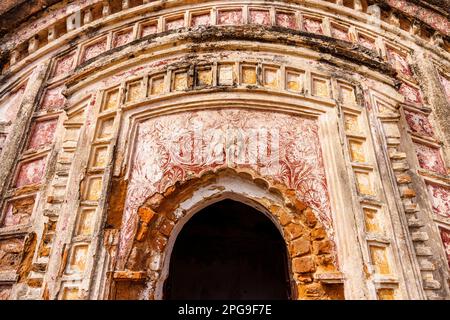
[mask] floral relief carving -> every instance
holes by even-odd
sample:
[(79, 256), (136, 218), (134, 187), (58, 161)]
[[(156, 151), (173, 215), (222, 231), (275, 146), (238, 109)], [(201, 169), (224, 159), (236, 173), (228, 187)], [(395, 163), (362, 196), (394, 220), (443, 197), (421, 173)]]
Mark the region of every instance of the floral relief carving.
[(0, 285), (0, 301), (4, 300), (8, 300), (11, 292), (12, 286), (10, 285)]
[(391, 64), (401, 75), (410, 77), (412, 76), (412, 72), (408, 63), (405, 57), (401, 55), (396, 51), (391, 49), (387, 49), (389, 60)]
[(314, 120), (288, 115), (235, 109), (216, 111), (202, 111), (171, 115), (149, 120), (140, 124), (125, 206), (121, 239), (121, 254), (123, 255), (127, 245), (134, 236), (137, 226), (137, 210), (147, 198), (156, 193), (161, 193), (177, 182), (182, 182), (193, 176), (197, 176), (209, 170), (227, 167), (249, 168), (264, 176), (269, 177), (296, 191), (297, 197), (317, 212), (319, 219), (332, 234), (330, 207), (317, 124)]
[(151, 24), (142, 26), (141, 33), (141, 37), (143, 37), (157, 33), (157, 24), (155, 23), (153, 24)]
[(193, 27), (202, 26), (200, 25), (209, 26), (211, 23), (210, 14), (208, 13), (209, 14), (196, 15), (192, 17), (191, 24)]
[(1, 225), (4, 227), (28, 224), (30, 221), (30, 217), (31, 217), (35, 202), (35, 196), (28, 196), (21, 198), (12, 200), (8, 202), (6, 207), (5, 214), (3, 221)]
[(295, 29), (296, 27), (296, 22), (295, 15), (291, 13), (277, 13), (276, 16), (276, 24), (279, 26), (287, 28)]
[(33, 184), (40, 183), (43, 177), (45, 170), (46, 162), (44, 157), (39, 159), (23, 163), (20, 166), (19, 172), (16, 181), (16, 187), (20, 187)]
[(107, 48), (107, 43), (106, 38), (89, 45), (85, 48), (82, 60), (82, 62), (85, 62), (105, 52)]
[(229, 10), (225, 11), (220, 11), (218, 17), (218, 24), (222, 24), (233, 25), (242, 24), (242, 18), (243, 18), (241, 10)]
[(432, 137), (434, 134), (431, 124), (426, 116), (422, 114), (408, 111), (405, 110), (405, 118), (407, 123), (410, 128), (414, 133), (418, 133), (425, 136)]
[(322, 22), (318, 20), (305, 18), (303, 23), (305, 31), (318, 34), (323, 34), (322, 27)]
[(442, 228), (440, 228), (440, 233), (444, 248), (448, 263), (448, 267), (450, 268), (450, 230)]
[(360, 35), (358, 37), (358, 43), (363, 46), (370, 50), (371, 50), (375, 51), (376, 47), (375, 45), (375, 41), (367, 37)]
[(426, 185), (431, 196), (433, 209), (434, 213), (441, 216), (446, 218), (450, 218), (450, 191), (448, 188), (430, 183)]
[(57, 123), (56, 119), (51, 120), (35, 122), (28, 146), (29, 149), (38, 149), (38, 148), (50, 145), (53, 141)]
[(16, 92), (11, 93), (5, 102), (0, 102), (0, 122), (3, 121), (7, 122), (12, 121), (14, 120), (18, 111), (23, 95), (25, 91), (25, 84), (15, 91)]
[(63, 86), (53, 88), (49, 89), (48, 88), (45, 92), (44, 97), (41, 104), (40, 109), (43, 110), (49, 111), (53, 110), (62, 109), (64, 106), (66, 100), (62, 94)]
[(421, 95), (419, 89), (415, 88), (404, 83), (402, 83), (400, 88), (399, 91), (399, 92), (405, 97), (406, 101), (418, 104), (422, 103), (422, 100)]
[(416, 153), (418, 158), (419, 164), (422, 168), (439, 173), (445, 175), (446, 171), (445, 165), (440, 154), (439, 149), (430, 147), (420, 144), (415, 143), (415, 147)]
[(166, 30), (174, 30), (179, 29), (184, 27), (184, 18), (177, 18), (179, 19), (170, 20), (166, 22)]
[(337, 27), (331, 27), (332, 37), (345, 41), (350, 41), (350, 36), (349, 38), (348, 30), (345, 30), (341, 28)]
[(254, 24), (265, 25), (270, 25), (270, 15), (269, 11), (263, 10), (250, 10), (250, 23)]
[(128, 31), (116, 33), (114, 36), (113, 45), (114, 48), (122, 46), (128, 43), (132, 40), (132, 30), (130, 30)]
[(440, 75), (440, 79), (444, 89), (444, 91), (449, 102), (450, 102), (450, 80), (442, 75)]
[(66, 55), (57, 60), (53, 73), (53, 77), (56, 77), (61, 76), (67, 74), (72, 70), (74, 66), (75, 56), (75, 52)]

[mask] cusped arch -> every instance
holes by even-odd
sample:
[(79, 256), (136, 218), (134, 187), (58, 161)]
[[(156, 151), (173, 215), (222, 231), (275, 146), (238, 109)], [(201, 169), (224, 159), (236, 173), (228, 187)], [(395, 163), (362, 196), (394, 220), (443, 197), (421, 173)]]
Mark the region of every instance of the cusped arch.
[[(171, 253), (177, 237), (185, 224), (199, 211), (217, 202), (227, 199), (241, 202), (254, 208), (268, 217), (281, 233), (287, 247), (288, 263), (294, 299), (326, 299), (343, 298), (342, 284), (323, 280), (340, 277), (337, 266), (335, 245), (322, 224), (317, 218), (313, 210), (297, 199), (294, 191), (280, 184), (262, 177), (251, 170), (240, 170), (227, 168), (209, 172), (170, 187), (162, 194), (156, 194), (147, 199), (138, 210), (140, 219), (138, 232), (124, 270), (115, 271), (115, 279), (120, 282), (129, 281), (140, 284), (141, 288), (136, 299), (162, 299), (164, 282), (168, 275)], [(120, 298), (122, 293), (117, 289), (114, 298)], [(129, 293), (129, 286), (124, 286), (125, 290)], [(131, 276), (141, 273), (141, 277)]]

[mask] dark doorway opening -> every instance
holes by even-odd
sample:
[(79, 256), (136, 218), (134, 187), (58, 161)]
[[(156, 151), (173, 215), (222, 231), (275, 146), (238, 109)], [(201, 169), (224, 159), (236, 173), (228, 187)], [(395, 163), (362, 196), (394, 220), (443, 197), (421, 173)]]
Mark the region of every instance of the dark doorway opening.
[(262, 213), (255, 209), (242, 203), (230, 200), (225, 200), (207, 207), (196, 214), (188, 221), (179, 234), (174, 245), (171, 258), (168, 277), (164, 286), (164, 299), (204, 299), (237, 300), (260, 299), (290, 299), (291, 293), (289, 270), (287, 264), (286, 245), (279, 231), (271, 220)]

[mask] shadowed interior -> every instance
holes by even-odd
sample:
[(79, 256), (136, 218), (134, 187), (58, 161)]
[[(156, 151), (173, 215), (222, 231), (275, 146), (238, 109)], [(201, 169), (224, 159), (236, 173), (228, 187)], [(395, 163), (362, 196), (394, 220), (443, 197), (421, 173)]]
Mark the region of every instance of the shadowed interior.
[(230, 200), (224, 200), (208, 207), (197, 213), (186, 224), (181, 231), (175, 243), (171, 259), (169, 275), (165, 285), (164, 299), (235, 299), (239, 300), (256, 299), (290, 299), (290, 288), (285, 245), (282, 236), (272, 221), (263, 214), (250, 206)]

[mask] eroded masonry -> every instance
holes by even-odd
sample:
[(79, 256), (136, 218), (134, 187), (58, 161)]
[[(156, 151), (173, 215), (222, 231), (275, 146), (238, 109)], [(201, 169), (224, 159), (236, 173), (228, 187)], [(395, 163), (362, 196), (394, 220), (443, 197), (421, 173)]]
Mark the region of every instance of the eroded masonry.
[[(189, 1), (185, 0), (70, 0), (11, 1), (0, 4), (0, 299), (163, 299), (191, 294), (199, 287), (207, 296), (240, 298), (271, 291), (290, 299), (449, 299), (450, 277), (450, 5), (448, 1), (392, 0)], [(255, 258), (246, 268), (243, 263), (230, 262), (234, 256)], [(232, 285), (216, 283), (233, 269)], [(212, 265), (204, 280), (195, 272)], [(188, 289), (190, 277), (196, 281), (196, 288)], [(208, 291), (208, 282), (215, 284), (216, 292)], [(279, 272), (281, 281), (269, 277)]]

